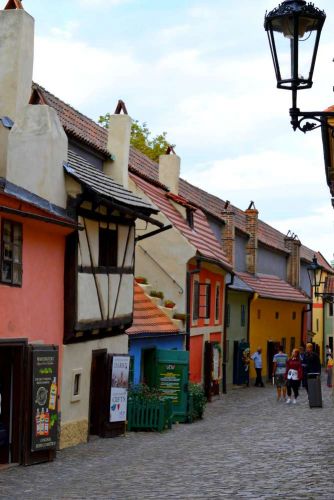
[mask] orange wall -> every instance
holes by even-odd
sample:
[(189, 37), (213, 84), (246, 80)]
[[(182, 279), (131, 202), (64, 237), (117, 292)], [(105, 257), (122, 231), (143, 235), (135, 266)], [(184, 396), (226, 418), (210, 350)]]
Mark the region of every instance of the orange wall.
[(210, 342), (219, 342), (217, 343), (221, 344), (222, 336), (222, 334), (218, 332), (214, 333), (211, 333), (210, 336)]
[[(197, 328), (211, 326), (216, 326), (222, 324), (223, 318), (223, 306), (224, 284), (224, 276), (221, 274), (215, 273), (205, 268), (201, 268), (199, 275), (193, 276), (192, 277), (190, 300), (191, 320), (191, 328)], [(193, 317), (193, 307), (194, 281), (198, 279), (200, 283), (204, 283), (210, 280), (211, 288), (210, 315), (210, 320), (201, 318), (198, 318), (194, 324)], [(216, 323), (215, 318), (215, 306), (216, 286), (218, 282), (220, 285), (220, 296), (219, 319)], [(204, 304), (204, 297), (200, 297), (200, 305)], [(190, 270), (192, 270), (194, 266), (189, 266)], [(203, 293), (202, 289), (200, 293)]]
[[(22, 287), (14, 287), (0, 283), (0, 338), (17, 338), (26, 337), (30, 340), (42, 340), (46, 343), (62, 345), (63, 333), (64, 297), (63, 283), (65, 238), (61, 230), (49, 224), (23, 219), (23, 270)], [(5, 219), (20, 219), (11, 217)]]
[(202, 383), (202, 371), (203, 349), (203, 335), (190, 336), (190, 381), (196, 383)]

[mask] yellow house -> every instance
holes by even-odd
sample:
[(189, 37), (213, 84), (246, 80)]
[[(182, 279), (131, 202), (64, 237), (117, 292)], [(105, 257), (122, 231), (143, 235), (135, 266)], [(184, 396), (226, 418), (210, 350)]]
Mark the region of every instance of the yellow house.
[[(306, 325), (305, 308), (312, 301), (303, 293), (278, 277), (273, 275), (261, 274), (237, 273), (238, 277), (248, 285), (254, 292), (249, 306), (249, 340), (251, 353), (255, 352), (258, 347), (262, 348), (263, 369), (262, 374), (264, 378), (270, 378), (272, 374), (272, 359), (279, 345), (283, 345), (285, 352), (289, 355), (294, 347), (299, 347), (302, 342)], [(251, 366), (250, 377), (255, 378), (255, 368)]]

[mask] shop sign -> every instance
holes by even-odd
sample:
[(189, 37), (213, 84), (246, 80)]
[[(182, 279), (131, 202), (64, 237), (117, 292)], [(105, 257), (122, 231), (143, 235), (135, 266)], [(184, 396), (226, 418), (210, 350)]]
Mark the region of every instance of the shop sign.
[(127, 401), (129, 377), (130, 363), (130, 356), (113, 356), (112, 363), (112, 377), (110, 401), (110, 413), (109, 422), (122, 422), (126, 420), (127, 408)]
[(179, 404), (181, 399), (181, 393), (182, 369), (182, 365), (173, 363), (166, 364), (159, 364), (159, 391), (164, 398), (170, 398), (174, 404)]
[(32, 429), (31, 452), (56, 448), (57, 440), (57, 395), (58, 373), (58, 350), (32, 350), (32, 410), (33, 414), (32, 423)]

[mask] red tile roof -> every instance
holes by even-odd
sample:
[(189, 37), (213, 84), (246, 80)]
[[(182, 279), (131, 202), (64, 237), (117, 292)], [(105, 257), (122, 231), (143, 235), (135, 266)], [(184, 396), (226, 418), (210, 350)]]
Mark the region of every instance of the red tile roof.
[(133, 325), (125, 332), (130, 336), (138, 334), (142, 334), (146, 333), (154, 335), (155, 334), (175, 334), (179, 333), (179, 329), (165, 313), (157, 306), (155, 304), (145, 293), (141, 286), (136, 283), (134, 285), (134, 304)]
[[(57, 111), (61, 122), (66, 132), (71, 136), (88, 145), (104, 156), (109, 157), (110, 155), (107, 149), (107, 140), (108, 134), (107, 130), (59, 99), (39, 85), (34, 83), (32, 88), (38, 90), (42, 95), (46, 102)], [(180, 178), (179, 189), (179, 194), (185, 198), (192, 204), (215, 217), (222, 220), (222, 211), (225, 205), (225, 201), (193, 185)], [(129, 167), (130, 172), (135, 173), (145, 179), (167, 190), (167, 188), (160, 183), (158, 177), (158, 164), (136, 149), (132, 147), (130, 148)], [(259, 242), (288, 254), (284, 239), (285, 235), (279, 231), (259, 219), (258, 229), (259, 228), (258, 236)], [(247, 233), (246, 228), (246, 216), (244, 211), (232, 205), (231, 208), (235, 213), (235, 222), (237, 230)], [(311, 263), (315, 251), (313, 251), (301, 245), (301, 258)]]
[(278, 277), (277, 276), (264, 274), (252, 275), (248, 273), (237, 273), (237, 276), (256, 292), (262, 298), (266, 298), (304, 303), (308, 303), (312, 301), (308, 296), (301, 291), (293, 287), (289, 284)]
[(327, 272), (331, 274), (334, 274), (334, 270), (333, 268), (328, 262), (325, 258), (320, 252), (316, 252), (316, 256), (317, 258), (318, 264), (322, 266), (323, 269)]
[(325, 287), (324, 292), (329, 294), (333, 294), (334, 296), (334, 276), (328, 276), (326, 279), (325, 283)]
[(194, 212), (193, 219), (194, 224), (192, 229), (183, 217), (173, 205), (168, 197), (168, 194), (162, 189), (131, 173), (130, 176), (137, 185), (143, 191), (168, 219), (173, 226), (180, 231), (187, 240), (195, 247), (199, 254), (209, 259), (212, 259), (218, 263), (222, 264), (227, 270), (232, 270), (226, 256), (211, 229), (204, 213), (199, 208)]

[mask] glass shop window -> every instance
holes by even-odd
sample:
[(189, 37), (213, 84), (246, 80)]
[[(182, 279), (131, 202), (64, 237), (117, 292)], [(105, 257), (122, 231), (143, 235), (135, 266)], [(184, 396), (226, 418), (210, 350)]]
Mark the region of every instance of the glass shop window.
[(3, 218), (1, 228), (1, 282), (12, 285), (21, 286), (22, 284), (22, 225), (19, 223), (4, 219)]

